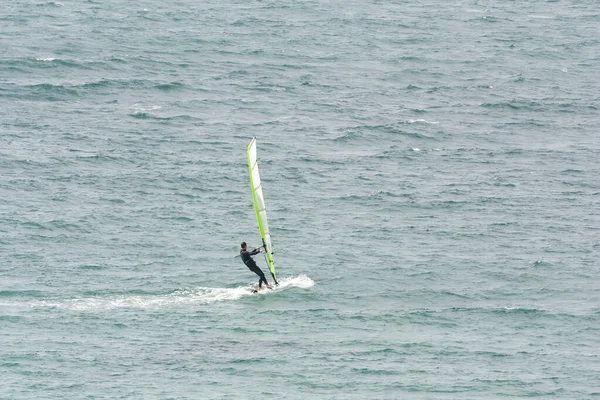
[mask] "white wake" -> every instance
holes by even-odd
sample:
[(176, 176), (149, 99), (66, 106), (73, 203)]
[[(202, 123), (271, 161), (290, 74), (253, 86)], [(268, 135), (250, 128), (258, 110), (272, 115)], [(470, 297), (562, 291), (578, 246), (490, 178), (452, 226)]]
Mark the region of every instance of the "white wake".
[(223, 301), (237, 300), (243, 297), (278, 293), (290, 288), (298, 288), (305, 289), (314, 286), (314, 281), (305, 275), (294, 277), (281, 278), (278, 286), (273, 286), (272, 290), (263, 290), (256, 293), (251, 292), (257, 285), (242, 286), (234, 288), (220, 288), (200, 287), (176, 290), (172, 293), (161, 295), (122, 295), (107, 297), (92, 297), (55, 300), (41, 300), (30, 303), (30, 307), (53, 307), (73, 310), (77, 311), (106, 310), (124, 308), (162, 308), (190, 304), (206, 304)]

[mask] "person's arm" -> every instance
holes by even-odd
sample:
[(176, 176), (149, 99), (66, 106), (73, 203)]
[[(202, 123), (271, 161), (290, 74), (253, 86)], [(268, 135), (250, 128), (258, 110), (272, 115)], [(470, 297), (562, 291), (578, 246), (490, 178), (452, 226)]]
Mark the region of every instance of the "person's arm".
[(252, 256), (257, 254), (260, 253), (260, 248), (258, 248), (254, 249), (252, 252), (248, 253)]

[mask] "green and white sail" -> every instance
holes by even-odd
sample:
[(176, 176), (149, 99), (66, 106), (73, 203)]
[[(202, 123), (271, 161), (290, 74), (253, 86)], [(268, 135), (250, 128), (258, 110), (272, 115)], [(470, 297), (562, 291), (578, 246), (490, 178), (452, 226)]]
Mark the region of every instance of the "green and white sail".
[(265, 255), (268, 266), (275, 282), (277, 282), (273, 257), (273, 249), (268, 224), (261, 179), (260, 177), (257, 159), (256, 138), (253, 138), (247, 148), (248, 163), (250, 176), (250, 180), (255, 210), (259, 229), (265, 251)]

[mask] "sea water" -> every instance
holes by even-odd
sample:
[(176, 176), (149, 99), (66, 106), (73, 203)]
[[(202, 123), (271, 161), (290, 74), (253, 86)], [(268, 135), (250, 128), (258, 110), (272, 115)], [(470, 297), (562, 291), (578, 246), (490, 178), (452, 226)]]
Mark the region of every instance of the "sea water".
[[(341, 399), (444, 399), (541, 398), (586, 399), (600, 395), (600, 113), (600, 10), (596, 1), (290, 1), (40, 1), (4, 0), (0, 13), (0, 399), (228, 399), (232, 398)], [(236, 256), (241, 242), (260, 245), (249, 181), (245, 146), (255, 136), (280, 288), (252, 295), (258, 279)]]

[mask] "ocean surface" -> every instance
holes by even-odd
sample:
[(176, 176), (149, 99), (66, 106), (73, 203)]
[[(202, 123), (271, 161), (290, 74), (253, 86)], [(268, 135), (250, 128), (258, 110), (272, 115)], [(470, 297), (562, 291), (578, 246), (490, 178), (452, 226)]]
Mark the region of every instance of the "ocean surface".
[[(302, 1), (282, 0), (74, 1), (3, 0), (0, 15), (0, 399), (467, 399), (536, 398), (587, 399), (600, 397), (600, 8), (597, 0), (527, 1)], [(255, 136), (280, 288), (253, 295), (258, 280), (237, 257), (241, 241), (260, 244), (249, 184), (246, 147)]]

